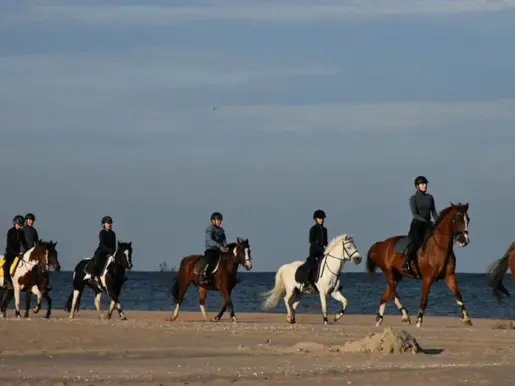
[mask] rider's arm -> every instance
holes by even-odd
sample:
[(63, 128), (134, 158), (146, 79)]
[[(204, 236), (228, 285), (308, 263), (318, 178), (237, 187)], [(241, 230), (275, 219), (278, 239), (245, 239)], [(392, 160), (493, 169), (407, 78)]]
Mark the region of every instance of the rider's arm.
[(411, 212), (414, 220), (415, 219), (424, 222), (428, 222), (423, 217), (418, 214), (416, 199), (416, 197), (414, 194), (409, 200)]
[(226, 241), (226, 237), (225, 232), (222, 228), (222, 245), (225, 246), (226, 246), (227, 242)]
[(7, 235), (6, 246), (6, 252), (10, 254), (12, 254), (14, 250), (13, 247), (14, 243), (18, 242), (17, 241), (17, 239), (14, 233), (15, 233), (14, 229), (12, 228), (8, 231)]
[(40, 239), (39, 240), (39, 235), (36, 229), (34, 229), (34, 245), (37, 245)]
[(220, 248), (221, 244), (214, 240), (213, 235), (213, 229), (212, 227), (208, 227), (206, 230), (206, 248), (214, 247), (216, 248)]
[(436, 222), (438, 218), (438, 214), (435, 208), (435, 204), (433, 196), (431, 196), (431, 210), (432, 216), (435, 222)]
[(20, 242), (22, 246), (24, 251), (27, 251), (29, 249), (28, 246), (25, 236), (25, 234), (22, 230), (22, 232), (20, 232), (20, 238), (19, 242)]
[(110, 253), (112, 252), (110, 247), (107, 244), (107, 232), (103, 230), (102, 229), (99, 233), (99, 246), (100, 252), (105, 254)]

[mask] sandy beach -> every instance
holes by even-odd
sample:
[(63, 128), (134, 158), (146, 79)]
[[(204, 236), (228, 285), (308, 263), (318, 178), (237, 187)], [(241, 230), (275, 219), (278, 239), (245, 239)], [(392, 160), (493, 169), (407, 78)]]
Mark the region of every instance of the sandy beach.
[[(50, 321), (37, 314), (26, 320), (15, 320), (10, 309), (8, 320), (0, 320), (0, 385), (219, 385), (342, 385), (395, 382), (396, 386), (409, 385), (502, 385), (515, 384), (515, 330), (507, 329), (508, 321), (473, 319), (474, 327), (463, 327), (459, 318), (426, 317), (422, 328), (401, 324), (399, 316), (386, 314), (382, 327), (375, 327), (374, 315), (345, 315), (338, 323), (323, 326), (320, 315), (297, 315), (297, 325), (287, 325), (283, 314), (239, 314), (239, 323), (232, 323), (227, 317), (219, 323), (202, 321), (200, 313), (183, 312), (175, 323), (167, 321), (172, 312), (153, 312), (127, 311), (128, 322), (120, 321), (116, 314), (112, 321), (100, 320), (95, 312), (81, 311), (72, 322), (64, 312), (55, 311)], [(379, 333), (389, 327), (406, 331), (417, 340), (424, 352), (400, 354), (349, 352), (340, 349), (347, 342), (360, 339), (373, 332)]]

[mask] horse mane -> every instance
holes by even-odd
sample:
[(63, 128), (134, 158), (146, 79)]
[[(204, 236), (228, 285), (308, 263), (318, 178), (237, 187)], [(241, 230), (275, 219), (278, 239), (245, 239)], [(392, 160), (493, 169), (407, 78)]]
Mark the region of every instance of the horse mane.
[(454, 205), (451, 201), (449, 206), (440, 211), (438, 218), (435, 224), (435, 227), (439, 225), (447, 214), (454, 209), (460, 210), (469, 205), (466, 203), (462, 203), (460, 202)]
[(347, 241), (353, 238), (349, 235), (344, 233), (334, 238), (330, 241), (328, 245), (325, 249), (324, 253), (328, 253), (338, 242)]

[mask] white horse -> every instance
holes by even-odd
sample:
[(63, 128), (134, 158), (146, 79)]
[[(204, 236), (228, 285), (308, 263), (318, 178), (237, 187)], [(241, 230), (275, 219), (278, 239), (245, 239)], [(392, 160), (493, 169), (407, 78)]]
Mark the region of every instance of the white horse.
[[(346, 234), (342, 234), (332, 240), (326, 248), (323, 256), (320, 262), (320, 268), (315, 283), (316, 288), (306, 292), (301, 291), (302, 283), (296, 282), (295, 277), (296, 270), (305, 262), (301, 261), (296, 261), (282, 265), (277, 272), (275, 276), (275, 287), (262, 295), (265, 299), (262, 305), (263, 310), (269, 310), (275, 308), (278, 304), (283, 293), (286, 292), (284, 299), (287, 310), (287, 322), (291, 324), (295, 324), (295, 311), (303, 294), (319, 292), (324, 323), (328, 324), (326, 297), (330, 294), (333, 298), (341, 303), (342, 307), (339, 313), (335, 315), (334, 322), (338, 321), (343, 315), (348, 305), (347, 299), (341, 294), (340, 275), (341, 271), (346, 261), (351, 260), (356, 264), (360, 264), (362, 259), (354, 243), (353, 237)], [(294, 302), (290, 306), (290, 300), (293, 296)]]

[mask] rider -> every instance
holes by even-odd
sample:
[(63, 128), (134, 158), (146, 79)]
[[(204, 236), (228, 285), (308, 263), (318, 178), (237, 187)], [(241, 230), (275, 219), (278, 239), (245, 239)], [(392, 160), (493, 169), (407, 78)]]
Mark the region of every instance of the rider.
[(324, 211), (318, 208), (313, 214), (313, 218), (316, 223), (310, 228), (309, 235), (309, 256), (306, 261), (306, 265), (308, 269), (308, 274), (305, 282), (303, 285), (303, 289), (310, 289), (311, 286), (310, 279), (320, 260), (328, 244), (327, 232), (327, 228), (323, 226), (326, 215)]
[(31, 213), (27, 213), (25, 216), (25, 224), (23, 228), (23, 230), (27, 244), (29, 250), (30, 249), (36, 246), (39, 240), (39, 236), (37, 231), (34, 227), (33, 225), (35, 221), (35, 216)]
[(427, 231), (432, 227), (431, 218), (431, 214), (436, 223), (438, 216), (438, 214), (436, 210), (433, 196), (427, 192), (427, 185), (429, 181), (423, 176), (419, 176), (414, 179), (414, 184), (417, 190), (410, 198), (410, 208), (413, 216), (408, 235), (411, 241), (410, 242), (407, 253), (407, 258), (403, 269), (407, 272), (411, 272), (411, 261), (415, 260), (416, 258), (417, 251), (423, 242)]
[[(33, 225), (35, 221), (35, 216), (31, 213), (27, 213), (25, 216), (25, 224), (23, 230), (28, 249), (30, 249), (34, 247), (38, 244), (39, 240), (39, 236), (37, 231)], [(50, 291), (53, 287), (49, 284), (47, 284), (47, 291)]]
[(9, 289), (14, 289), (13, 284), (10, 272), (11, 265), (18, 254), (23, 250), (28, 250), (27, 245), (25, 238), (24, 233), (21, 229), (24, 223), (24, 218), (20, 215), (16, 215), (12, 221), (14, 227), (10, 228), (7, 234), (7, 240), (4, 258), (5, 259), (4, 268), (4, 287), (7, 287)]
[(116, 247), (116, 235), (112, 228), (113, 219), (109, 216), (104, 216), (102, 219), (102, 228), (99, 233), (99, 244), (94, 255), (94, 262), (91, 274), (90, 284), (97, 287), (101, 290), (103, 290), (100, 279), (102, 272), (107, 260), (107, 256), (114, 254)]
[(211, 224), (206, 228), (205, 245), (205, 250), (204, 257), (206, 264), (205, 268), (202, 273), (200, 280), (202, 284), (207, 284), (209, 281), (209, 275), (208, 273), (210, 269), (217, 261), (220, 256), (220, 252), (227, 252), (228, 250), (226, 246), (226, 237), (225, 232), (221, 225), (223, 218), (222, 214), (218, 212), (214, 212), (211, 216)]

